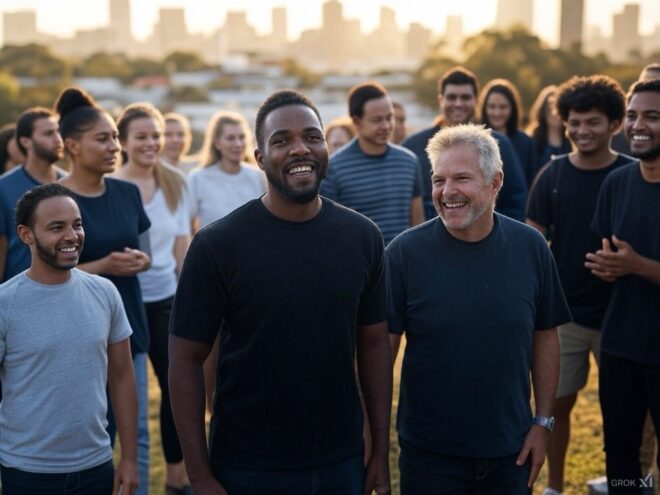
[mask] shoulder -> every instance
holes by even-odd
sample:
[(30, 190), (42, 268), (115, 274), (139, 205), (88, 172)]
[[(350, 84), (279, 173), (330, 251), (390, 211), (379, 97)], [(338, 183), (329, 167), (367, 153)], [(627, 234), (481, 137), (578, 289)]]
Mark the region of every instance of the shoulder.
[(98, 292), (113, 293), (117, 290), (113, 283), (108, 279), (95, 274), (92, 274), (76, 268), (72, 269), (71, 275), (76, 278), (76, 282)]
[(246, 163), (241, 163), (240, 165), (241, 169), (241, 173), (243, 173), (251, 179), (257, 180), (261, 180), (263, 173), (260, 169), (256, 167)]
[(603, 183), (603, 187), (613, 187), (614, 185), (623, 183), (635, 179), (641, 175), (639, 171), (640, 165), (638, 161), (632, 161), (632, 162), (622, 165), (608, 174)]
[(380, 229), (372, 220), (365, 216), (330, 199), (322, 197), (324, 208), (327, 208), (326, 216), (333, 223), (341, 225), (342, 230), (346, 233), (346, 229), (350, 230), (352, 235), (356, 231), (361, 231), (380, 236)]
[(436, 132), (440, 130), (438, 127), (430, 127), (419, 131), (407, 137), (402, 144), (406, 148), (413, 146), (425, 145), (428, 141)]
[(23, 284), (25, 282), (26, 276), (25, 272), (21, 272), (5, 282), (0, 285), (0, 306), (0, 311), (7, 307), (7, 303), (14, 297), (14, 295)]
[(340, 164), (351, 161), (364, 155), (360, 148), (356, 137), (354, 139), (345, 145), (330, 157), (329, 163), (333, 165)]
[(436, 217), (416, 226), (404, 231), (395, 237), (389, 244), (387, 248), (387, 252), (398, 252), (411, 250), (415, 250), (422, 243), (428, 242), (431, 239), (437, 239), (435, 229), (437, 222), (441, 222), (440, 218), (436, 216)]
[(397, 144), (390, 143), (389, 146), (390, 150), (390, 154), (393, 159), (409, 162), (413, 164), (417, 164), (418, 160), (416, 155), (409, 149)]
[(8, 191), (14, 188), (16, 184), (26, 182), (27, 178), (22, 165), (20, 165), (0, 175), (0, 191)]
[(547, 250), (547, 242), (543, 235), (536, 229), (526, 224), (501, 214), (495, 212), (498, 222), (498, 227), (505, 238), (509, 240), (517, 245), (522, 242), (525, 242)]
[(108, 193), (113, 194), (135, 194), (137, 193), (139, 197), (139, 191), (138, 187), (134, 184), (123, 179), (118, 178), (114, 177), (105, 177), (105, 183)]
[(202, 228), (193, 236), (203, 242), (209, 241), (213, 243), (220, 242), (230, 237), (234, 231), (255, 228), (255, 219), (258, 215), (259, 205), (256, 203), (262, 201), (259, 199), (254, 199), (237, 208), (225, 216), (213, 222)]

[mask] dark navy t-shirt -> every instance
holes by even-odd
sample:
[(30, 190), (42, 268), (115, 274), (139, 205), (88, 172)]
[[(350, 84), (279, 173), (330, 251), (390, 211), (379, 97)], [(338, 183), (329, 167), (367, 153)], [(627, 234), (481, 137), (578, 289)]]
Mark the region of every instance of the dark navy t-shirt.
[(513, 135), (507, 135), (511, 142), (518, 158), (525, 177), (527, 186), (529, 187), (534, 179), (533, 170), (535, 169), (537, 161), (536, 150), (533, 140), (521, 130), (516, 130)]
[[(649, 183), (642, 177), (640, 163), (632, 163), (612, 172), (605, 180), (601, 188), (592, 225), (594, 232), (601, 238), (616, 235), (619, 240), (626, 241), (640, 255), (660, 262), (660, 183)], [(601, 350), (608, 354), (637, 362), (656, 366), (660, 364), (660, 286), (640, 276), (632, 274), (617, 278), (613, 284), (611, 298), (603, 322)]]
[[(0, 177), (0, 236), (7, 236), (8, 246), (3, 282), (11, 278), (17, 274), (29, 268), (31, 261), (30, 249), (18, 238), (14, 218), (15, 207), (21, 196), (29, 190), (42, 184), (28, 174), (22, 165), (9, 171)], [(58, 179), (65, 175), (64, 171), (58, 170), (57, 175)]]
[(495, 226), (483, 241), (471, 243), (456, 239), (448, 232), (439, 218), (409, 230), (396, 238), (386, 249), (390, 306), (388, 320), (390, 333), (406, 335), (397, 425), (400, 438), (408, 444), (440, 454), (474, 458), (504, 457), (519, 452), (532, 423), (530, 404), (530, 375), (534, 331), (550, 329), (570, 320), (570, 314), (564, 298), (552, 255), (544, 238), (531, 227), (495, 213)]
[[(139, 235), (149, 228), (150, 222), (143, 208), (138, 187), (128, 182), (112, 178), (105, 178), (105, 191), (102, 195), (94, 197), (75, 195), (80, 208), (85, 234), (85, 241), (79, 262), (82, 264), (100, 259), (115, 251), (123, 251), (125, 247), (139, 249)], [(133, 333), (131, 337), (131, 352), (147, 352), (149, 348), (149, 336), (144, 306), (137, 276), (116, 276), (99, 274), (112, 281), (120, 293)]]
[(386, 308), (383, 239), (376, 225), (361, 215), (324, 198), (321, 211), (311, 220), (304, 222), (288, 222), (272, 215), (259, 200), (254, 200), (198, 232), (189, 248), (179, 282), (170, 321), (170, 332), (185, 339), (212, 344), (221, 328), (214, 408), (210, 436), (210, 462), (215, 473), (222, 466), (262, 469), (295, 469), (333, 464), (359, 454), (362, 450), (362, 416), (354, 369), (356, 325), (368, 325), (386, 321)]
[(618, 155), (614, 162), (606, 167), (595, 170), (580, 169), (571, 163), (567, 154), (552, 161), (540, 171), (530, 191), (527, 212), (527, 217), (537, 223), (552, 230), (552, 241), (550, 246), (556, 261), (559, 274), (565, 294), (575, 322), (593, 329), (600, 329), (603, 317), (609, 301), (611, 285), (594, 276), (584, 266), (586, 253), (597, 251), (601, 245), (601, 239), (593, 233), (590, 227), (601, 185), (608, 174), (619, 167), (631, 162), (633, 158), (623, 155)]

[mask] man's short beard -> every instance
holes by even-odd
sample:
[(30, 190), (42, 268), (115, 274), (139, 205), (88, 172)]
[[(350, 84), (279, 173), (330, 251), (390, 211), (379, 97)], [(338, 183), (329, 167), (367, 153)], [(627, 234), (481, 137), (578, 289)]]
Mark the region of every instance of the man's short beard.
[(631, 150), (631, 155), (635, 158), (646, 161), (653, 161), (660, 157), (660, 146), (655, 146), (657, 147), (652, 148), (648, 151), (635, 153), (635, 152)]

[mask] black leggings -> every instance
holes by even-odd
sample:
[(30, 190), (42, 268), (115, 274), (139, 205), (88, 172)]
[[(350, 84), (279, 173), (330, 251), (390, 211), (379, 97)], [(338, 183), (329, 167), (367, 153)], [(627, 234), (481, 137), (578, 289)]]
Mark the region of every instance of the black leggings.
[(169, 334), (168, 330), (169, 320), (173, 302), (173, 297), (164, 300), (145, 304), (150, 336), (150, 345), (149, 356), (161, 390), (160, 421), (161, 437), (165, 460), (170, 464), (175, 464), (184, 460), (179, 440), (176, 431), (172, 413), (168, 383), (168, 344)]
[[(606, 470), (610, 495), (641, 493), (643, 487), (650, 482), (643, 478), (647, 473), (642, 473), (639, 460), (643, 429), (647, 411), (650, 411), (656, 431), (656, 435), (660, 436), (660, 365), (647, 365), (612, 356), (602, 352), (599, 367), (599, 391), (603, 420), (606, 461)], [(656, 461), (660, 468), (660, 453)]]

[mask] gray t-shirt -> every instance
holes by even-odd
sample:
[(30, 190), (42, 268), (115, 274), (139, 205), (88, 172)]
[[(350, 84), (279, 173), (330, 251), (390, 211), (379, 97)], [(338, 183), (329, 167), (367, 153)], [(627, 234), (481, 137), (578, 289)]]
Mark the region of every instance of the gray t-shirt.
[(120, 296), (112, 283), (103, 278), (73, 269), (69, 280), (63, 284), (46, 285), (33, 281), (23, 272), (0, 286), (0, 378), (4, 395), (0, 404), (0, 465), (40, 473), (76, 472), (107, 462), (112, 456), (109, 437), (106, 431), (108, 346), (129, 338), (131, 331)]

